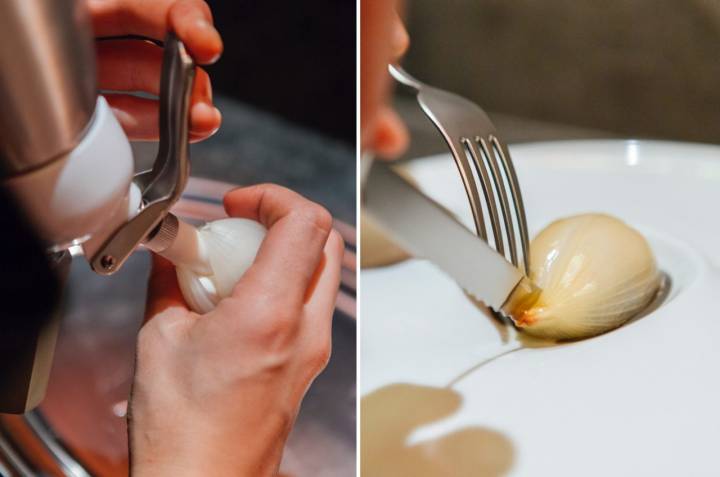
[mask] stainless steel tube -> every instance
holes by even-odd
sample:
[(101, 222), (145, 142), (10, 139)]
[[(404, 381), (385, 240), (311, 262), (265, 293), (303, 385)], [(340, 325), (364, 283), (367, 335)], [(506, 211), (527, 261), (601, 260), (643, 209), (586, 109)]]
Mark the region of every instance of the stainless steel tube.
[(67, 153), (77, 144), (94, 111), (97, 94), (92, 30), (89, 17), (83, 2), (72, 0), (1, 0), (0, 5), (0, 177), (14, 176), (39, 167)]

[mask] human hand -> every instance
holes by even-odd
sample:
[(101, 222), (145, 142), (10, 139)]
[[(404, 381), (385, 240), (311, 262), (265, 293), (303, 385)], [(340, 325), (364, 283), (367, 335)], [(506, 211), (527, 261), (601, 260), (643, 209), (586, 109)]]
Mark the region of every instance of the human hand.
[(363, 0), (361, 22), (361, 131), (362, 147), (364, 151), (369, 150), (383, 158), (390, 159), (401, 155), (407, 147), (409, 140), (407, 131), (403, 122), (389, 104), (389, 96), (391, 81), (388, 72), (388, 64), (397, 62), (405, 53), (409, 45), (409, 37), (396, 8), (403, 6), (401, 1), (395, 2), (384, 0)]
[[(88, 5), (96, 37), (100, 38), (136, 35), (162, 42), (168, 30), (173, 30), (185, 45), (195, 62), (202, 65), (214, 63), (222, 53), (223, 45), (219, 34), (214, 27), (211, 11), (203, 0), (86, 0)], [(157, 100), (137, 97), (126, 93), (141, 91), (155, 95), (159, 94), (163, 52), (161, 47), (149, 41), (113, 38), (97, 41), (97, 72), (99, 89), (113, 91), (105, 96), (127, 135), (133, 140), (155, 140), (159, 137), (158, 124), (159, 105)], [(190, 139), (195, 142), (209, 137), (220, 127), (221, 113), (213, 106), (210, 78), (202, 68), (197, 67), (190, 106)]]
[(234, 190), (225, 196), (225, 207), (229, 215), (257, 220), (269, 229), (254, 262), (235, 287), (232, 296), (221, 301), (213, 311), (202, 316), (188, 310), (180, 292), (172, 265), (156, 256), (150, 282), (146, 321), (138, 338), (137, 363), (130, 406), (129, 420), (132, 475), (137, 476), (267, 476), (276, 474), (285, 442), (309, 385), (326, 365), (330, 352), (332, 314), (339, 284), (343, 244), (339, 234), (331, 229), (331, 217), (323, 208), (286, 189), (269, 184)]

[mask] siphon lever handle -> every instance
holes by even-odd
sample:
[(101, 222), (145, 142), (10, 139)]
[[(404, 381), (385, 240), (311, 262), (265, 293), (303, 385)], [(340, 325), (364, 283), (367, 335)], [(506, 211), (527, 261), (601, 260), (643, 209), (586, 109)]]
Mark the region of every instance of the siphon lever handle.
[(117, 271), (136, 247), (154, 233), (184, 190), (190, 171), (188, 144), (188, 116), (195, 64), (182, 43), (171, 31), (165, 38), (162, 76), (161, 76), (159, 125), (160, 139), (158, 153), (152, 169), (136, 174), (134, 184), (139, 188), (142, 198), (140, 212), (117, 229), (110, 237), (93, 255), (90, 261), (92, 269), (99, 274), (108, 275)]

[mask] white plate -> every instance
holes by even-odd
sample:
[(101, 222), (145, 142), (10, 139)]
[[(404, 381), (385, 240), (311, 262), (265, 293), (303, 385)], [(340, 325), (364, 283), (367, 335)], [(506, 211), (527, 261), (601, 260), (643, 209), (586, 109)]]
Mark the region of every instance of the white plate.
[[(536, 232), (554, 219), (581, 212), (608, 212), (645, 232), (660, 263), (673, 280), (672, 296), (659, 310), (627, 326), (598, 337), (560, 346), (515, 350), (496, 324), (468, 301), (457, 286), (427, 261), (415, 260), (362, 273), (361, 373), (364, 475), (369, 476), (639, 476), (720, 475), (720, 462), (716, 458), (720, 437), (720, 269), (720, 146), (644, 141), (577, 141), (519, 145), (511, 148), (522, 185), (531, 232)], [(438, 156), (415, 161), (407, 167), (422, 188), (470, 224), (471, 218), (458, 174), (450, 157)]]

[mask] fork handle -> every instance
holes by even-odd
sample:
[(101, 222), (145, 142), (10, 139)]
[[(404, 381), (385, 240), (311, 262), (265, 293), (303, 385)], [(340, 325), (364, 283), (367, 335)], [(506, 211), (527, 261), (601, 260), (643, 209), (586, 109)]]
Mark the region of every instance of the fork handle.
[(408, 73), (400, 66), (396, 64), (391, 64), (387, 66), (392, 77), (399, 82), (405, 85), (413, 88), (419, 91), (425, 85)]

